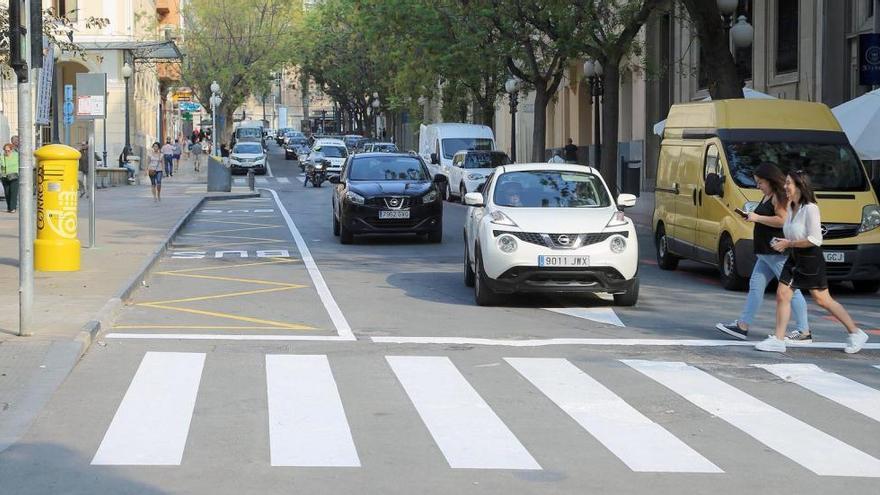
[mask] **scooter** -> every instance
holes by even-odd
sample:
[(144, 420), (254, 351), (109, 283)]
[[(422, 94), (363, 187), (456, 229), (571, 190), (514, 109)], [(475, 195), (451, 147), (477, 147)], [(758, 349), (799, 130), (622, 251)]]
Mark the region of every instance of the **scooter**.
[(330, 164), (325, 160), (320, 160), (313, 163), (308, 163), (306, 166), (306, 175), (304, 179), (304, 188), (310, 181), (313, 187), (321, 187), (322, 183), (327, 180), (326, 168)]

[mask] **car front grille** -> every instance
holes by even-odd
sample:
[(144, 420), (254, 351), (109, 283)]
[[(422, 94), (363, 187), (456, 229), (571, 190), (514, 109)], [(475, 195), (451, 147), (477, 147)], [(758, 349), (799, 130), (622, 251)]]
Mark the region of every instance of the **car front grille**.
[(858, 236), (858, 230), (861, 224), (833, 223), (823, 223), (822, 225), (823, 239), (828, 240), (852, 237)]
[(524, 232), (502, 231), (496, 230), (492, 234), (497, 237), (503, 234), (509, 234), (525, 242), (555, 249), (569, 249), (586, 246), (602, 242), (615, 235), (619, 235), (624, 237), (628, 237), (628, 232), (582, 233), (584, 234), (573, 233), (569, 234), (549, 233), (551, 234)]

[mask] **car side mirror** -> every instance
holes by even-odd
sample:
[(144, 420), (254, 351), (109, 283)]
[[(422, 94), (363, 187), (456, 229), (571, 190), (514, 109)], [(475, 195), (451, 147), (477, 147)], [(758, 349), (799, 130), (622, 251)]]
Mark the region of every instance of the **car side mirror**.
[(433, 182), (437, 184), (445, 185), (447, 181), (447, 177), (445, 175), (441, 174), (435, 174), (433, 178)]
[(723, 197), (723, 188), (724, 178), (716, 173), (711, 173), (706, 176), (705, 181), (704, 188), (707, 195), (714, 196)]
[(439, 160), (437, 154), (438, 153), (432, 153), (431, 152), (430, 157), (431, 164), (439, 164)]
[(464, 204), (468, 206), (480, 207), (484, 205), (484, 200), (482, 194), (477, 192), (473, 192), (465, 194), (464, 200)]
[(635, 195), (629, 194), (620, 194), (617, 199), (617, 203), (619, 207), (625, 208), (629, 208), (635, 206), (637, 199)]
[(337, 184), (341, 183), (340, 176), (336, 175), (331, 175), (327, 178), (328, 182), (329, 182), (333, 184)]

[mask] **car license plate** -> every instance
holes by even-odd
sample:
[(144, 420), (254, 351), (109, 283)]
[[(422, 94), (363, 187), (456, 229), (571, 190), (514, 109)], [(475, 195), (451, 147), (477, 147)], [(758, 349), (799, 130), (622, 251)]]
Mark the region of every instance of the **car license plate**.
[(845, 262), (845, 253), (841, 252), (829, 252), (827, 251), (823, 253), (825, 261), (829, 263), (841, 263)]
[(379, 219), (410, 219), (410, 211), (406, 210), (380, 210), (379, 213)]
[(550, 256), (540, 255), (538, 258), (538, 265), (541, 267), (590, 267), (590, 256)]

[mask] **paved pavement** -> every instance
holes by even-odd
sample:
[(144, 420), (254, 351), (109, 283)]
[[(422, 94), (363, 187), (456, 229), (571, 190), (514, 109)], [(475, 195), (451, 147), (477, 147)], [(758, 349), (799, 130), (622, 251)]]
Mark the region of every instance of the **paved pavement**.
[[(510, 298), (502, 307), (477, 308), (461, 274), (463, 206), (446, 204), (442, 245), (409, 238), (359, 238), (354, 245), (341, 246), (330, 230), (329, 188), (302, 188), (297, 167), (275, 155), (261, 198), (204, 203), (127, 307), (75, 368), (22, 439), (0, 455), (0, 479), (16, 494), (52, 492), (63, 484), (65, 493), (548, 493), (608, 492), (613, 493), (877, 493), (880, 486), (880, 354), (876, 343), (856, 356), (842, 354), (843, 331), (811, 306), (816, 345), (791, 348), (786, 355), (757, 353), (749, 343), (727, 341), (713, 330), (714, 322), (734, 318), (746, 295), (722, 290), (712, 269), (688, 262), (672, 273), (655, 267), (649, 230), (640, 229), (642, 296), (636, 308), (615, 308), (607, 298)], [(877, 297), (836, 290), (841, 300), (867, 329), (878, 329)], [(760, 339), (773, 320), (770, 293), (751, 340)], [(651, 211), (645, 203), (634, 217)]]

